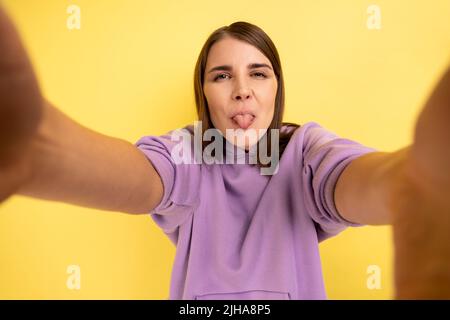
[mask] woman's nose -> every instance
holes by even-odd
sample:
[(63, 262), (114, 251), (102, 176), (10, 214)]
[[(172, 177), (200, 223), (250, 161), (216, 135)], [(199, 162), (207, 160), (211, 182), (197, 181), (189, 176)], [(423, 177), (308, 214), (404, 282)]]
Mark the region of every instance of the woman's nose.
[(244, 83), (243, 82), (239, 82), (235, 91), (233, 94), (235, 100), (245, 100), (249, 99), (251, 95), (251, 91), (249, 87)]
[(235, 100), (246, 100), (250, 98), (250, 94), (246, 91), (242, 91), (238, 93), (235, 96)]

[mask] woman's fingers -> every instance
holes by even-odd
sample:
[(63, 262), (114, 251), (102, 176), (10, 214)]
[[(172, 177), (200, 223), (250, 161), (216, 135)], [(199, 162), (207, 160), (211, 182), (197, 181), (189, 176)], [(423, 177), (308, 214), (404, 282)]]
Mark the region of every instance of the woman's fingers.
[(30, 62), (20, 38), (18, 32), (2, 7), (0, 5), (0, 168), (9, 166), (21, 156), (26, 145), (30, 138), (35, 132), (41, 118), (42, 106), (43, 101), (37, 81)]

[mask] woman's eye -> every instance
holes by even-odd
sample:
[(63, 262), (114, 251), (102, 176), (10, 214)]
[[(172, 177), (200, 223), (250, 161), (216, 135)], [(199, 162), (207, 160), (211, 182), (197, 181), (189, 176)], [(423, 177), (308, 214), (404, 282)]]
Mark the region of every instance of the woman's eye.
[(226, 74), (221, 74), (217, 75), (214, 79), (215, 81), (219, 79), (225, 79), (221, 76), (229, 76)]
[[(226, 74), (221, 74), (217, 75), (214, 79), (214, 81), (216, 81), (220, 79), (227, 79), (224, 77), (228, 77), (230, 75)], [(256, 78), (266, 78), (266, 75), (265, 74), (260, 72), (257, 72), (251, 75), (258, 77)]]
[(266, 77), (264, 73), (258, 72), (253, 74), (255, 75), (259, 75), (263, 77), (264, 79)]

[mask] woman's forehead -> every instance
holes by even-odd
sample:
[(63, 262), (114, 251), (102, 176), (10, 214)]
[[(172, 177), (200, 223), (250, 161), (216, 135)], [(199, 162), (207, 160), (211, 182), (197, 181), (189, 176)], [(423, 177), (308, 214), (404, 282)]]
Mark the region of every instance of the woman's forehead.
[(233, 67), (243, 65), (249, 65), (255, 63), (264, 63), (271, 65), (270, 61), (259, 49), (248, 43), (243, 41), (231, 38), (226, 38), (219, 41), (212, 46), (208, 55), (206, 66), (207, 70), (212, 67), (220, 65), (226, 65)]

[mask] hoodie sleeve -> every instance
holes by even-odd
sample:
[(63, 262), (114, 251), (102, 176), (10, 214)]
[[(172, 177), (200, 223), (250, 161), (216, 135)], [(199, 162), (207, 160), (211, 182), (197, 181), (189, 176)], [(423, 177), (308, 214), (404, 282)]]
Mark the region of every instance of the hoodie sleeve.
[[(173, 130), (162, 136), (145, 136), (136, 141), (135, 146), (146, 156), (160, 176), (163, 184), (164, 191), (162, 201), (149, 213), (157, 224), (172, 240), (176, 240), (176, 233), (179, 226), (192, 214), (194, 209), (198, 202), (199, 196), (200, 172), (200, 165), (193, 163), (191, 155), (193, 154), (193, 140), (192, 131), (187, 127), (181, 129)], [(188, 157), (182, 162), (180, 155)]]
[(344, 219), (338, 212), (334, 200), (334, 193), (336, 184), (340, 175), (351, 161), (367, 153), (376, 151), (375, 149), (367, 147), (357, 142), (339, 137), (334, 133), (325, 129), (316, 123), (312, 122), (307, 124), (304, 138), (303, 151), (303, 167), (302, 174), (303, 194), (306, 207), (311, 218), (315, 223), (319, 241), (322, 241), (339, 233), (349, 226), (362, 226), (359, 224), (353, 223)]

